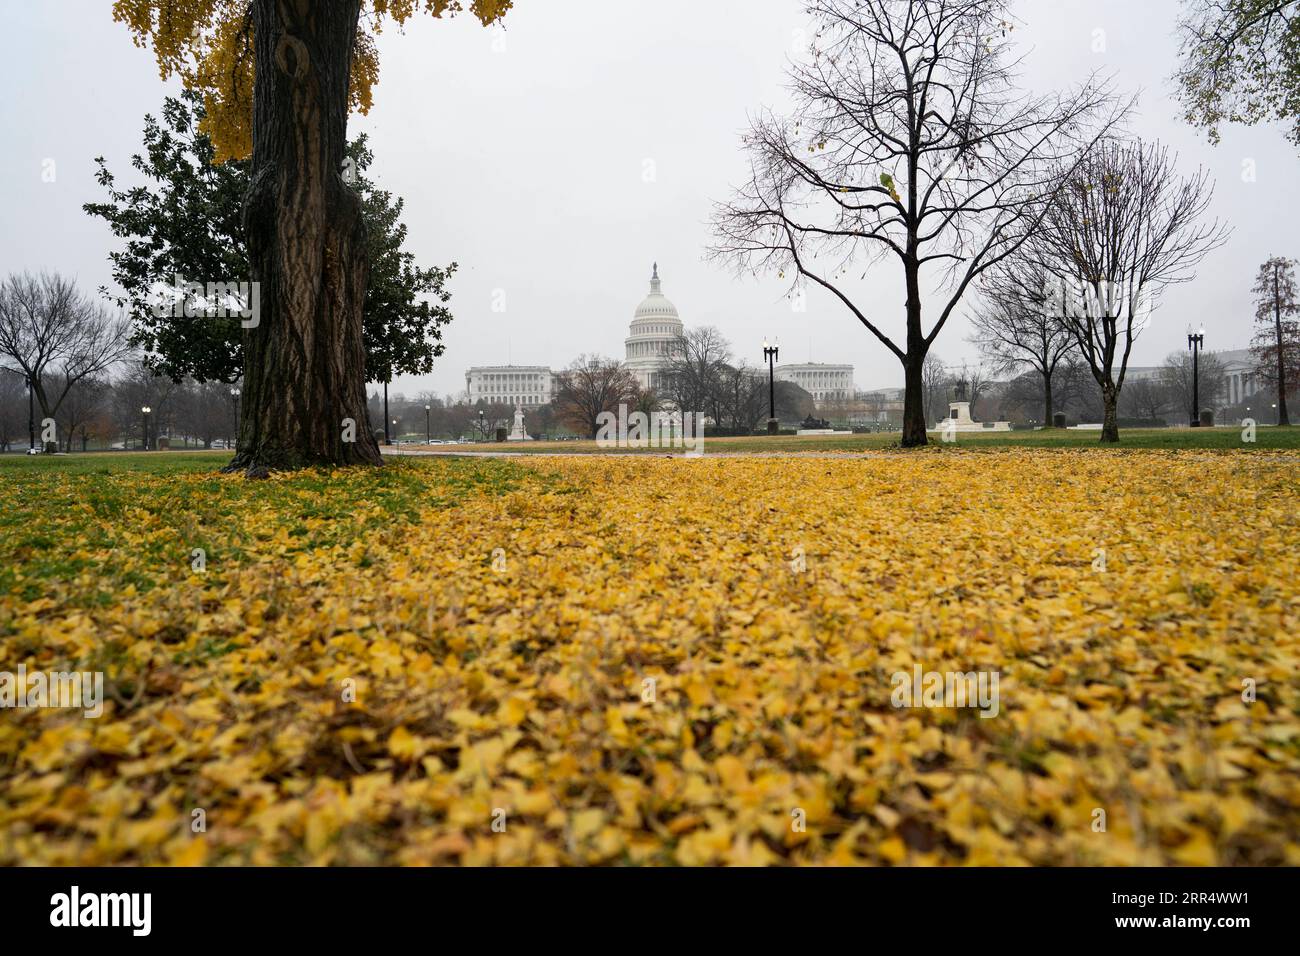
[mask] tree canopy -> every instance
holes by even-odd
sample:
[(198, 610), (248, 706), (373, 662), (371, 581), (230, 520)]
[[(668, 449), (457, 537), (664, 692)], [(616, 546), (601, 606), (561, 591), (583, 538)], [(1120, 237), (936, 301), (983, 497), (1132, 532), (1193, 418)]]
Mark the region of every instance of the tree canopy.
[[(179, 98), (167, 98), (159, 118), (145, 116), (143, 152), (132, 157), (132, 167), (146, 178), (146, 184), (121, 189), (102, 156), (96, 159), (98, 181), (109, 192), (108, 202), (85, 204), (86, 212), (107, 220), (115, 235), (126, 240), (124, 248), (110, 253), (114, 279), (124, 292), (110, 298), (133, 319), (132, 344), (145, 350), (150, 368), (179, 382), (183, 377), (234, 382), (243, 371), (243, 347), (239, 317), (205, 316), (202, 320), (157, 312), (157, 288), (188, 280), (249, 277), (248, 247), (242, 224), (242, 202), (249, 183), (249, 161), (216, 162), (215, 144), (202, 130), (205, 113), (201, 94), (186, 89)], [(408, 230), (400, 220), (404, 201), (379, 188), (364, 174), (374, 159), (363, 133), (348, 145), (349, 177), (360, 198), (370, 267), (363, 312), (366, 381), (388, 381), (399, 374), (427, 374), (442, 351), (441, 327), (451, 320), (445, 283), (457, 266), (421, 268), (404, 246)]]
[[(186, 87), (202, 93), (204, 112), (201, 130), (212, 138), (218, 163), (252, 154), (252, 118), (255, 69), (252, 14), (247, 0), (114, 0), (113, 17), (128, 26), (138, 46), (152, 46), (162, 79), (178, 75)], [(400, 27), (420, 12), (442, 19), (467, 10), (486, 26), (502, 19), (513, 4), (510, 0), (393, 0), (364, 0), (353, 47), (349, 88), (349, 110), (365, 114), (370, 110), (380, 69), (375, 39), (390, 21)], [(285, 44), (275, 51), (278, 60), (290, 54)]]
[(1188, 0), (1180, 28), (1182, 39), (1182, 62), (1175, 76), (1187, 121), (1206, 130), (1212, 143), (1218, 141), (1221, 123), (1252, 125), (1265, 120), (1289, 121), (1288, 139), (1300, 147), (1300, 3), (1295, 0)]
[[(791, 63), (788, 74), (795, 106), (789, 115), (761, 112), (743, 137), (750, 172), (731, 198), (716, 205), (710, 256), (743, 272), (774, 272), (793, 284), (823, 288), (905, 366), (903, 446), (927, 443), (921, 375), (926, 353), (975, 280), (1016, 249), (1034, 229), (1058, 166), (1070, 167), (1123, 113), (1106, 84), (1093, 76), (1074, 90), (1053, 96), (1023, 91), (1008, 34), (1012, 26), (1000, 0), (960, 0), (939, 4), (910, 0), (809, 0), (807, 11), (817, 28), (811, 58)], [(890, 336), (882, 310), (862, 297), (853, 285), (883, 259), (901, 266), (906, 333)]]
[(1296, 261), (1285, 257), (1274, 256), (1261, 265), (1252, 291), (1256, 294), (1256, 326), (1251, 348), (1262, 381), (1277, 390), (1278, 424), (1289, 424), (1287, 394), (1300, 388), (1300, 296), (1297, 292)]

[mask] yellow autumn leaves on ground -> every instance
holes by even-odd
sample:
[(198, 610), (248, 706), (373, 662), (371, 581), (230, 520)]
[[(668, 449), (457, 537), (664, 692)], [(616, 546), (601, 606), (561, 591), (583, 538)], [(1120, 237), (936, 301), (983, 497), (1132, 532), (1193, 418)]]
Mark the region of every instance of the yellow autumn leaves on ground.
[[(683, 459), (591, 457), (500, 461), (398, 461), (376, 472), (308, 472), (256, 484), (199, 472), (6, 475), (1, 493), (0, 670), (100, 670), (106, 675), (103, 717), (55, 708), (0, 711), (0, 863), (359, 864), (1300, 864), (1300, 572), (1300, 454), (1007, 450), (818, 458)], [(893, 675), (925, 672), (998, 674), (997, 716), (966, 707), (895, 707)]]

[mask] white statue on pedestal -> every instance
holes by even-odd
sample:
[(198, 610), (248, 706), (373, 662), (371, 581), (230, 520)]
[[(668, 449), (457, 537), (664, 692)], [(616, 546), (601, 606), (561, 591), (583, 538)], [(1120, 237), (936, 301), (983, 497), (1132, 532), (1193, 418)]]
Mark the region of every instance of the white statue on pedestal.
[(524, 414), (521, 407), (516, 407), (512, 429), (507, 439), (509, 441), (524, 441), (531, 440), (531, 438), (524, 429)]

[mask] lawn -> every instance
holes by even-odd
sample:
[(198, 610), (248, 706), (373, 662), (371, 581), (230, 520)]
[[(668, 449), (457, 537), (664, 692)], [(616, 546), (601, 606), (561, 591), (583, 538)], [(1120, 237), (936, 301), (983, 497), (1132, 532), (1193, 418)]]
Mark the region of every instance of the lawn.
[(161, 474), (218, 470), (232, 458), (230, 451), (168, 451), (164, 452), (99, 452), (28, 456), (24, 454), (0, 455), (0, 481), (6, 481), (15, 476), (50, 473), (69, 475), (138, 473)]
[[(1276, 427), (1257, 427), (1254, 443), (1243, 442), (1241, 427), (1225, 427), (1201, 429), (1122, 429), (1119, 448), (1164, 449), (1300, 449), (1300, 426)], [(760, 454), (767, 452), (833, 452), (838, 453), (897, 449), (900, 438), (898, 431), (852, 435), (808, 436), (787, 435), (775, 436), (705, 437), (704, 453)], [(931, 442), (940, 449), (1045, 448), (1100, 448), (1099, 432), (1062, 429), (1044, 429), (1007, 432), (959, 433), (954, 443), (943, 443), (936, 432), (930, 435)], [(512, 453), (564, 453), (568, 454), (609, 452), (592, 441), (533, 441), (504, 443), (482, 442), (452, 446), (432, 446), (433, 451), (508, 451)], [(616, 450), (623, 453), (664, 453), (660, 448), (627, 448)]]
[[(215, 474), (225, 455), (171, 453), (0, 460), (0, 670), (102, 670), (108, 698), (100, 718), (54, 708), (11, 710), (0, 723), (0, 864), (517, 864), (1300, 864), (1300, 560), (1300, 452), (1258, 453), (1270, 430), (1260, 429), (1260, 445), (1237, 451), (991, 448), (833, 458), (622, 457), (405, 459), (375, 470), (301, 472), (257, 482)], [(896, 676), (922, 671), (997, 674), (997, 707), (898, 707)]]

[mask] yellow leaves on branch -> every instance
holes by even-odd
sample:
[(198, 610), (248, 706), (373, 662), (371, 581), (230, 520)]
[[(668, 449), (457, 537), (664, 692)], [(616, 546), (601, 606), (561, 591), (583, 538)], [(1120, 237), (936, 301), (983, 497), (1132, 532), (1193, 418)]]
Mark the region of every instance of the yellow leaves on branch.
[[(178, 75), (187, 87), (203, 93), (206, 116), (201, 129), (213, 139), (217, 162), (247, 157), (252, 152), (252, 112), (255, 63), (250, 0), (114, 0), (112, 17), (130, 30), (137, 45), (152, 47), (163, 79)], [(349, 86), (350, 110), (368, 114), (380, 71), (375, 39), (388, 17), (400, 26), (420, 12), (438, 18), (451, 17), (467, 9), (459, 0), (364, 0), (354, 44)], [(500, 21), (512, 6), (514, 0), (471, 0), (467, 10), (485, 26)]]
[[(1125, 865), (1300, 863), (1300, 568), (1297, 454), (1018, 451), (864, 456), (856, 459), (574, 458), (509, 462), (405, 461), (367, 472), (303, 472), (256, 485), (204, 475), (47, 475), (48, 486), (1, 484), (0, 660), (6, 667), (103, 669), (110, 692), (98, 720), (55, 709), (9, 711), (0, 723), (0, 865), (158, 863)], [(896, 706), (891, 675), (931, 672), (998, 671), (1001, 706), (987, 720), (972, 708)], [(38, 561), (13, 557), (36, 528), (46, 542)], [(209, 554), (206, 575), (188, 569), (196, 534)]]

